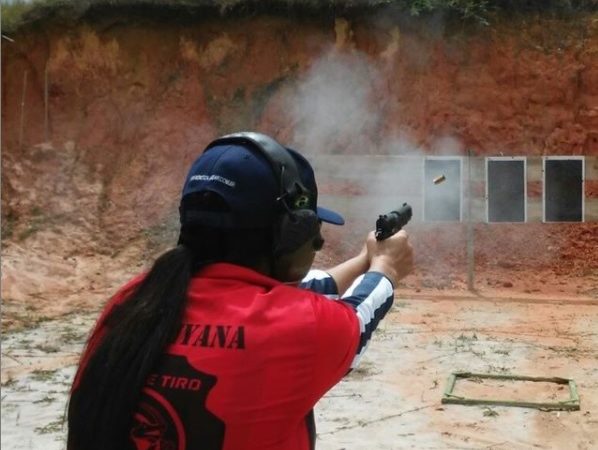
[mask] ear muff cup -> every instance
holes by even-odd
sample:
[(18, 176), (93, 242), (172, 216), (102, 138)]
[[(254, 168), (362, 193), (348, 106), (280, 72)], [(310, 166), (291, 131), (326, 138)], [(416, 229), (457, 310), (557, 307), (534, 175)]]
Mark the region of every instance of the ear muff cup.
[(221, 137), (209, 144), (205, 151), (217, 145), (231, 144), (249, 146), (259, 152), (269, 163), (280, 187), (280, 191), (277, 200), (280, 210), (280, 216), (273, 228), (273, 253), (275, 257), (291, 253), (313, 238), (319, 236), (320, 230), (320, 222), (316, 212), (309, 208), (311, 193), (302, 182), (298, 168), (292, 155), (287, 149), (269, 136), (253, 132), (240, 132)]
[(274, 256), (279, 256), (291, 253), (299, 248), (310, 239), (319, 235), (320, 231), (320, 226), (319, 219), (314, 211), (307, 209), (298, 209), (300, 210), (291, 211), (283, 215), (279, 223), (278, 230), (275, 230), (274, 251)]

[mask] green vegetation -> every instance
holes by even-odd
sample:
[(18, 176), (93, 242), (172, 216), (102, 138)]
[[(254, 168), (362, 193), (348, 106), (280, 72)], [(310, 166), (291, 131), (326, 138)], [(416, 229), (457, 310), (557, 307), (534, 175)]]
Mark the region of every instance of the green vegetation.
[(553, 10), (559, 12), (594, 11), (598, 10), (598, 0), (413, 0), (1, 0), (2, 10), (2, 33), (14, 32), (22, 25), (51, 17), (58, 17), (80, 19), (88, 13), (104, 12), (108, 9), (126, 8), (129, 13), (133, 7), (143, 7), (145, 16), (156, 11), (151, 8), (160, 8), (160, 12), (184, 12), (187, 16), (193, 12), (202, 13), (210, 11), (215, 15), (246, 15), (258, 12), (279, 13), (287, 14), (291, 11), (315, 16), (356, 12), (388, 8), (415, 16), (420, 16), (439, 13), (451, 14), (466, 20), (472, 20), (486, 25), (494, 12), (517, 12), (521, 13)]
[(63, 425), (64, 423), (62, 419), (58, 419), (60, 420), (53, 421), (42, 427), (37, 427), (34, 429), (35, 433), (40, 434), (44, 434), (55, 433), (59, 432), (63, 429)]
[[(52, 320), (52, 318), (47, 316), (38, 314), (40, 313), (28, 311), (23, 313), (10, 311), (10, 313), (4, 312), (2, 321), (7, 320), (7, 324), (2, 324), (5, 328), (5, 330), (16, 331), (23, 329), (28, 329), (37, 327), (42, 323)], [(28, 345), (33, 343), (27, 339), (23, 339), (18, 342), (22, 345)], [(15, 299), (6, 299), (5, 297), (4, 301), (11, 302), (15, 302)]]
[(80, 332), (73, 328), (66, 327), (61, 330), (60, 336), (60, 340), (66, 344), (81, 343), (85, 340), (86, 336), (86, 332)]
[(53, 379), (56, 372), (56, 370), (34, 370), (31, 375), (32, 379), (43, 382), (48, 381)]
[(510, 354), (510, 350), (504, 349), (498, 349), (493, 351), (495, 352), (493, 353), (500, 354), (507, 356)]
[(33, 3), (21, 1), (7, 2), (3, 0), (1, 3), (1, 26), (3, 34), (6, 30), (11, 30), (23, 21), (23, 16), (33, 7)]
[[(2, 240), (11, 238), (14, 233), (14, 229), (17, 222), (17, 219), (14, 214), (9, 213), (4, 217), (2, 217), (1, 224), (1, 229), (0, 234)], [(2, 17), (4, 21), (4, 16), (2, 16)]]
[(44, 353), (55, 353), (59, 351), (60, 351), (60, 347), (56, 346), (57, 345), (45, 344), (39, 344), (35, 347), (39, 350)]
[[(1, 383), (0, 382), (0, 387), (5, 388), (14, 386), (17, 384), (17, 380), (16, 378), (8, 377), (7, 380)], [(4, 408), (4, 405), (3, 406)]]
[(37, 400), (32, 403), (36, 404), (48, 404), (52, 403), (56, 401), (56, 398), (46, 395), (46, 396), (41, 399)]
[(489, 407), (484, 407), (483, 412), (483, 416), (490, 417), (495, 417), (499, 415), (499, 413), (493, 409)]
[(43, 226), (46, 222), (46, 218), (42, 215), (33, 215), (30, 220), (26, 227), (18, 236), (18, 241), (23, 241), (38, 232)]

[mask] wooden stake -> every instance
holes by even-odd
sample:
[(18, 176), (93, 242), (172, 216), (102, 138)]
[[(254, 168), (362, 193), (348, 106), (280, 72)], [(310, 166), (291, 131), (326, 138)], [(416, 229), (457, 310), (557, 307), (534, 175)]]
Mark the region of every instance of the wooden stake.
[(21, 110), (20, 118), (19, 139), (19, 148), (22, 149), (23, 141), (24, 126), (25, 118), (25, 101), (27, 85), (28, 73), (25, 69), (23, 77), (23, 87), (22, 91)]
[(468, 177), (467, 175), (468, 183), (468, 213), (467, 236), (467, 254), (468, 276), (467, 280), (468, 290), (472, 292), (475, 291), (474, 282), (474, 271), (475, 267), (474, 256), (474, 233), (472, 211), (472, 204), (473, 200), (472, 197), (473, 193), (472, 184), (471, 157), (471, 150), (468, 150), (468, 155), (467, 159), (468, 167)]
[(49, 142), (49, 117), (48, 94), (48, 66), (46, 61), (44, 77), (44, 134), (45, 142)]

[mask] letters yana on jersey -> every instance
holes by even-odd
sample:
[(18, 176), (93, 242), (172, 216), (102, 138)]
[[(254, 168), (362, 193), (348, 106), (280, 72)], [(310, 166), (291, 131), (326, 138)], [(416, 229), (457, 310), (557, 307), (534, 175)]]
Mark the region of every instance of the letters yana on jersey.
[(230, 349), (245, 349), (245, 326), (198, 324), (184, 323), (181, 327), (180, 331), (174, 343), (175, 344), (198, 347)]

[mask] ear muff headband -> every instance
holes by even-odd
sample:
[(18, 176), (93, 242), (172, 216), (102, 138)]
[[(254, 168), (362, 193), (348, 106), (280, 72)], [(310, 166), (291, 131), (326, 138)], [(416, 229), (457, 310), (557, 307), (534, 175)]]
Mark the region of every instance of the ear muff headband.
[(253, 148), (257, 149), (269, 162), (275, 176), (280, 187), (279, 200), (283, 200), (287, 207), (291, 209), (301, 208), (301, 203), (295, 200), (301, 194), (310, 194), (309, 190), (304, 186), (300, 178), (296, 164), (293, 158), (286, 148), (270, 137), (261, 133), (251, 132), (238, 132), (221, 137), (209, 144), (205, 151), (207, 151), (212, 147), (229, 144), (248, 144)]
[(280, 188), (278, 199), (285, 207), (278, 224), (273, 245), (273, 255), (278, 256), (289, 253), (297, 249), (312, 237), (319, 234), (319, 220), (315, 211), (309, 208), (309, 199), (312, 194), (304, 185), (300, 178), (297, 166), (292, 156), (287, 149), (269, 136), (254, 132), (239, 132), (221, 137), (209, 144), (205, 151), (215, 146), (231, 144), (242, 144), (255, 149), (269, 162)]

